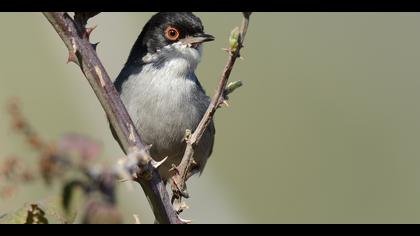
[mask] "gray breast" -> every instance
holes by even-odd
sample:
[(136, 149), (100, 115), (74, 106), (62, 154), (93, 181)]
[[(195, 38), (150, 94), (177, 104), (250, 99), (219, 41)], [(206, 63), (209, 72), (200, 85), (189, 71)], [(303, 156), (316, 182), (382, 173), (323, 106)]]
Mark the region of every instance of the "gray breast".
[[(151, 152), (153, 158), (159, 160), (168, 156), (168, 161), (161, 168), (161, 173), (164, 177), (168, 175), (167, 170), (171, 167), (171, 163), (178, 164), (182, 157), (185, 147), (183, 140), (187, 129), (194, 131), (208, 107), (210, 100), (202, 88), (194, 74), (183, 76), (169, 76), (156, 70), (150, 65), (146, 65), (138, 74), (130, 76), (124, 83), (121, 88), (121, 98), (127, 109), (134, 123), (145, 143), (152, 145)], [(195, 158), (202, 168), (203, 168), (213, 146), (214, 132), (213, 123), (204, 135), (202, 140), (197, 148)]]

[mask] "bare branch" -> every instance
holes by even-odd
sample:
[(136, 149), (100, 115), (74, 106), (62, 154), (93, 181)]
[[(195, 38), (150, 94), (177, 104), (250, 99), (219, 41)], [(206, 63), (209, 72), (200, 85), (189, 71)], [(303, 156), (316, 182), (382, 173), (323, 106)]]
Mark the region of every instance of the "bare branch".
[(126, 153), (132, 152), (133, 148), (140, 157), (138, 178), (135, 180), (140, 183), (149, 201), (157, 221), (160, 223), (182, 223), (173, 208), (170, 202), (169, 195), (159, 174), (152, 164), (152, 159), (149, 154), (147, 148), (143, 143), (140, 136), (137, 132), (127, 111), (120, 98), (118, 93), (98, 57), (87, 36), (89, 33), (85, 27), (88, 19), (99, 13), (76, 13), (74, 21), (66, 12), (43, 12), (44, 16), (47, 18), (59, 35), (69, 50), (69, 59), (77, 63), (88, 80), (106, 113), (111, 124), (115, 130), (116, 134), (120, 141), (123, 148)]
[[(187, 144), (185, 152), (181, 162), (177, 167), (178, 173), (174, 178), (180, 192), (173, 194), (179, 194), (178, 199), (183, 195), (189, 195), (184, 192), (185, 188), (185, 183), (189, 176), (189, 171), (190, 167), (193, 163), (194, 148), (199, 142), (206, 129), (211, 122), (216, 111), (225, 100), (226, 94), (234, 91), (226, 88), (227, 83), (232, 70), (235, 63), (236, 59), (240, 57), (240, 51), (243, 46), (243, 42), (248, 28), (251, 12), (243, 12), (243, 18), (242, 25), (238, 36), (234, 37), (234, 42), (230, 42), (229, 57), (222, 74), (215, 94), (212, 98), (211, 102), (202, 119), (194, 132), (186, 141)], [(231, 39), (232, 41), (232, 34)]]

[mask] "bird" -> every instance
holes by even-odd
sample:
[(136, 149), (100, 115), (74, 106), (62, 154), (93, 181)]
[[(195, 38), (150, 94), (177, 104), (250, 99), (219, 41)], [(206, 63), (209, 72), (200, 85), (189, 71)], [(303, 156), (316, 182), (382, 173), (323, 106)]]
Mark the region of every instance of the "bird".
[[(144, 26), (140, 34), (132, 47), (127, 60), (114, 82), (115, 87), (132, 120), (144, 143), (150, 146), (150, 155), (156, 162), (167, 158), (158, 168), (159, 173), (165, 183), (174, 175), (173, 166), (177, 166), (181, 162), (186, 146), (185, 137), (187, 129), (194, 132), (210, 104), (210, 100), (195, 74), (196, 69), (201, 60), (203, 47), (203, 43), (215, 40), (214, 36), (204, 33), (204, 28), (201, 19), (190, 12), (160, 12), (153, 15)], [(215, 127), (213, 119), (194, 150), (194, 167), (191, 171), (191, 175), (201, 174), (213, 150), (215, 135)]]

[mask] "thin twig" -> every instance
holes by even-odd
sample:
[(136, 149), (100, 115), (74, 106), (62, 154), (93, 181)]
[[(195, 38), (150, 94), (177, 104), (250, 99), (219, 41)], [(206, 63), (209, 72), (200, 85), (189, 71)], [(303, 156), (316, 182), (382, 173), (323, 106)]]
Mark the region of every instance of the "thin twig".
[[(187, 144), (185, 152), (181, 162), (177, 167), (178, 174), (175, 177), (175, 181), (180, 191), (185, 191), (185, 183), (189, 176), (189, 169), (193, 162), (194, 148), (199, 142), (202, 136), (207, 128), (211, 122), (216, 111), (225, 100), (225, 89), (230, 75), (236, 60), (240, 55), (240, 50), (243, 46), (243, 42), (248, 28), (249, 22), (249, 18), (252, 12), (244, 12), (242, 24), (237, 41), (236, 49), (232, 51), (232, 46), (229, 50), (229, 57), (227, 62), (225, 66), (221, 77), (219, 81), (217, 89), (215, 94), (212, 98), (211, 102), (202, 119), (194, 132), (191, 136), (187, 138), (186, 142)], [(181, 195), (185, 195), (185, 193), (181, 193)]]
[(89, 82), (105, 111), (107, 116), (117, 135), (125, 152), (128, 153), (132, 151), (134, 147), (140, 157), (139, 166), (140, 170), (139, 175), (136, 181), (140, 183), (149, 201), (157, 221), (160, 223), (182, 223), (175, 211), (170, 201), (169, 195), (159, 174), (153, 164), (154, 162), (149, 155), (146, 147), (143, 143), (140, 136), (137, 132), (134, 125), (113, 84), (105, 69), (97, 56), (96, 52), (86, 36), (86, 32), (85, 25), (89, 17), (96, 15), (98, 12), (83, 14), (79, 13), (77, 23), (65, 12), (43, 12), (44, 15), (49, 21), (55, 29), (69, 50), (69, 60), (78, 64)]

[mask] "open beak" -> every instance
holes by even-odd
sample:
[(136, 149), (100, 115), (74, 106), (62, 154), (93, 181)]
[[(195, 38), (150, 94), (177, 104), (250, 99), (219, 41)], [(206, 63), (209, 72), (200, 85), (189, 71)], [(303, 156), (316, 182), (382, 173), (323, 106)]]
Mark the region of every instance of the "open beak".
[(205, 42), (207, 42), (215, 40), (215, 37), (211, 35), (202, 33), (198, 33), (191, 36), (187, 36), (185, 39), (185, 43), (186, 43), (192, 47), (196, 48), (201, 44)]

